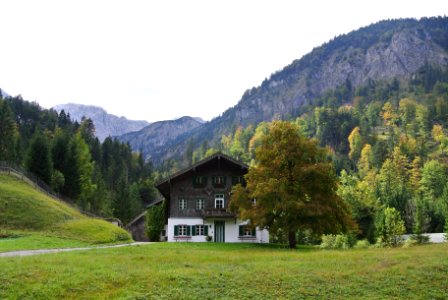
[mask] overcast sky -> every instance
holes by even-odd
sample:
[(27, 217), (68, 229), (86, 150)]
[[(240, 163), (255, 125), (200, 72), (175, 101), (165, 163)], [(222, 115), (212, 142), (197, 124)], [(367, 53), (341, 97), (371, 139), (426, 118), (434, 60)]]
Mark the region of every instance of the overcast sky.
[(176, 118), (184, 115), (197, 116), (209, 120), (237, 103), (246, 89), (259, 85), (264, 78), (336, 36), (384, 19), (448, 15), (448, 0), (404, 1), (389, 0), (353, 1), (335, 0), (283, 1), (240, 0), (118, 1), (40, 1), (0, 0), (0, 88), (12, 95), (21, 94), (24, 99), (37, 102), (45, 108), (69, 102), (101, 106), (111, 113), (129, 118), (153, 121)]

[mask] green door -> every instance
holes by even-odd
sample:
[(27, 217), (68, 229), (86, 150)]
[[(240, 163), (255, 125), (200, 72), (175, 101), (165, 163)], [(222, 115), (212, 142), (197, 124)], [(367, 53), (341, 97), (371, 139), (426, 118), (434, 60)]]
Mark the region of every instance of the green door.
[(214, 241), (217, 242), (225, 242), (225, 221), (215, 221), (214, 224), (215, 229), (214, 230)]

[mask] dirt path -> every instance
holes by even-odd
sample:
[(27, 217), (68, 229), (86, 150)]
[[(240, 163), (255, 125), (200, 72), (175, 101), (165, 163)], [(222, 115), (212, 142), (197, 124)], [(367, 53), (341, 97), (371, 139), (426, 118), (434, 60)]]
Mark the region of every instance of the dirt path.
[(0, 257), (18, 257), (45, 254), (63, 252), (75, 251), (90, 250), (95, 249), (114, 248), (132, 246), (150, 244), (149, 242), (133, 242), (135, 243), (124, 244), (105, 246), (82, 247), (76, 248), (63, 248), (49, 249), (27, 250), (12, 251), (8, 252), (0, 253)]

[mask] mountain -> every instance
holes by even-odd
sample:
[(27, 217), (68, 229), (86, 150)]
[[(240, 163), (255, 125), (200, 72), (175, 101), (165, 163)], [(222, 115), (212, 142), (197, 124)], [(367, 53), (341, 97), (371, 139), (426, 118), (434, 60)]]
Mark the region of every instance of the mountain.
[(337, 37), (315, 49), (263, 81), (260, 86), (247, 90), (243, 95), (238, 104), (227, 110), (220, 116), (184, 135), (170, 139), (165, 139), (165, 143), (154, 147), (148, 142), (149, 147), (142, 149), (144, 153), (150, 155), (155, 163), (159, 163), (167, 159), (179, 157), (183, 154), (189, 141), (193, 140), (198, 148), (206, 140), (210, 146), (224, 135), (237, 127), (277, 119), (288, 119), (299, 116), (306, 107), (316, 105), (317, 101), (330, 90), (339, 90), (347, 101), (356, 88), (374, 82), (395, 80), (404, 84), (427, 65), (445, 69), (448, 64), (448, 17), (432, 17), (434, 18), (386, 20)]
[(119, 117), (115, 115), (106, 113), (108, 112), (100, 107), (94, 106), (69, 103), (70, 104), (63, 104), (54, 106), (53, 109), (59, 112), (63, 109), (66, 113), (70, 113), (71, 118), (79, 122), (84, 117), (90, 118), (94, 122), (96, 130), (96, 136), (102, 141), (109, 136), (118, 136), (133, 131), (137, 131), (150, 124), (146, 121), (139, 121), (129, 120), (124, 117)]
[(132, 132), (119, 136), (118, 139), (123, 142), (128, 142), (134, 150), (143, 150), (142, 152), (147, 156), (151, 156), (152, 149), (159, 149), (163, 150), (168, 141), (172, 142), (179, 139), (182, 139), (184, 135), (188, 134), (193, 130), (203, 125), (204, 123), (199, 121), (195, 118), (185, 116), (175, 120), (161, 121), (153, 123), (149, 125), (137, 132)]
[(5, 98), (10, 96), (5, 92), (5, 91), (0, 88), (0, 98)]

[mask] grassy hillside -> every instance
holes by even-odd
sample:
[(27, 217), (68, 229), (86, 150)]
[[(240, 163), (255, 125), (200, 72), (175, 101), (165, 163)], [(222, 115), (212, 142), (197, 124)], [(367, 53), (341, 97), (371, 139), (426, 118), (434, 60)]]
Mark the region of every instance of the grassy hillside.
[(63, 202), (58, 201), (38, 191), (31, 186), (13, 177), (2, 174), (0, 174), (0, 230), (19, 233), (19, 235), (35, 234), (56, 238), (60, 238), (74, 240), (87, 243), (109, 243), (130, 240), (129, 234), (125, 231), (105, 221), (88, 217), (80, 213), (79, 211)]
[(0, 298), (5, 299), (283, 299), (446, 299), (448, 288), (446, 283), (448, 271), (448, 244), (428, 245), (409, 248), (326, 251), (309, 248), (296, 250), (278, 249), (268, 245), (247, 244), (183, 243), (161, 243), (117, 249), (105, 249), (74, 253), (51, 254), (34, 257), (0, 259)]

